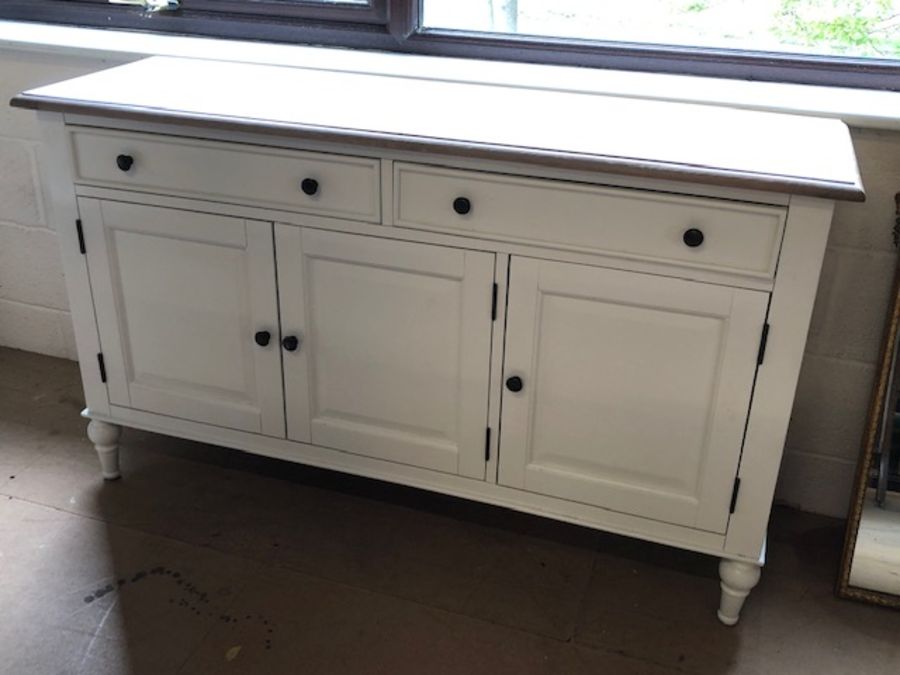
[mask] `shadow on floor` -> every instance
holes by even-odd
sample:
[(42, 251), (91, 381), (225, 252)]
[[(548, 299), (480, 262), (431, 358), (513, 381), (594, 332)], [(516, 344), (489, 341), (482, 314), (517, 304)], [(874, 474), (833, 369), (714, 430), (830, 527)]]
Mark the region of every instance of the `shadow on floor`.
[(900, 668), (900, 614), (835, 600), (831, 593), (841, 538), (841, 522), (777, 508), (770, 532), (769, 563), (738, 627), (725, 629), (714, 617), (719, 595), (715, 559), (461, 500), (127, 429), (122, 437), (123, 480), (104, 484), (78, 412), (80, 393), (76, 367), (66, 362), (0, 349), (0, 367), (7, 376), (0, 387), (0, 572), (5, 621), (0, 622), (0, 647), (11, 673), (492, 673), (890, 673)]

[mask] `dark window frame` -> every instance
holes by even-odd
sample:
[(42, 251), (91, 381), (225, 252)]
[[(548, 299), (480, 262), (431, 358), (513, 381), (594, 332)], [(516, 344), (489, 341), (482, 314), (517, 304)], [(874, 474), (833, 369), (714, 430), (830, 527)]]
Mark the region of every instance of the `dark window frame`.
[[(387, 0), (370, 0), (366, 3), (338, 2), (327, 4), (313, 0), (182, 0), (182, 4), (196, 11), (245, 15), (282, 17), (290, 19), (313, 19), (343, 22), (370, 23), (384, 25), (388, 19)], [(98, 2), (98, 0), (78, 0), (83, 1)]]
[[(327, 3), (315, 0), (181, 0), (181, 6), (190, 13), (207, 13), (211, 15), (233, 15), (239, 17), (271, 17), (289, 20), (306, 19), (314, 19), (339, 22), (385, 24), (387, 20), (387, 10), (388, 0), (366, 0), (362, 3), (351, 0), (332, 0)], [(110, 3), (106, 0), (63, 0), (65, 5), (99, 6), (109, 9)], [(113, 9), (134, 13), (142, 11), (138, 8), (121, 5)], [(0, 1), (0, 6), (13, 3)], [(32, 6), (41, 2), (30, 2)]]
[(789, 54), (710, 48), (604, 42), (572, 39), (490, 34), (468, 31), (429, 29), (420, 27), (420, 0), (370, 0), (369, 6), (326, 5), (310, 1), (259, 0), (182, 0), (183, 10), (146, 16), (139, 8), (106, 4), (101, 0), (0, 0), (0, 19), (17, 20), (236, 39), (369, 49), (430, 55), (730, 78), (737, 79), (900, 91), (900, 61)]

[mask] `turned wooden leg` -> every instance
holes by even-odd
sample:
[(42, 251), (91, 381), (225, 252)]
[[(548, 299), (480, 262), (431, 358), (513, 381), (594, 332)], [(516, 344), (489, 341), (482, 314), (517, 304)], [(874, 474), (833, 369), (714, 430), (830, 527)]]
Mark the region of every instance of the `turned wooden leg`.
[(119, 439), (122, 431), (121, 426), (97, 420), (90, 420), (87, 429), (87, 435), (94, 445), (100, 460), (102, 475), (105, 480), (114, 480), (120, 478), (119, 461)]
[(718, 615), (719, 620), (725, 625), (732, 626), (738, 622), (743, 605), (749, 593), (757, 584), (761, 575), (760, 565), (724, 559), (720, 561), (719, 570), (721, 582), (721, 600)]

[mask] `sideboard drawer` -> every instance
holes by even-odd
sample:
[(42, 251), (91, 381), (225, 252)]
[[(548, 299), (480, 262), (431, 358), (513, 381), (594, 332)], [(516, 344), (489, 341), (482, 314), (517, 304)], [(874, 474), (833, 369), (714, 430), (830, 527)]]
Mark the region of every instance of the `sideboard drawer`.
[(685, 197), (632, 189), (603, 188), (585, 184), (465, 171), (403, 163), (395, 163), (394, 225), (401, 227), (459, 233), (473, 236), (693, 266), (767, 278), (774, 275), (786, 214), (785, 208), (714, 199)]
[(295, 151), (145, 134), (78, 128), (71, 133), (76, 181), (153, 192), (175, 193), (218, 201), (257, 204), (354, 220), (380, 222), (380, 162), (374, 159)]

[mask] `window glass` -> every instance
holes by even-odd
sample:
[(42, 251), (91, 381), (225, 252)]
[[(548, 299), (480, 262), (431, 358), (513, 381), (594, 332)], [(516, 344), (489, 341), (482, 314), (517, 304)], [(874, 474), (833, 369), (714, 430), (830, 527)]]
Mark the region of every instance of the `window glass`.
[(494, 0), (423, 0), (424, 27), (536, 36), (576, 38), (614, 42), (703, 47), (856, 57), (900, 59), (900, 0)]

